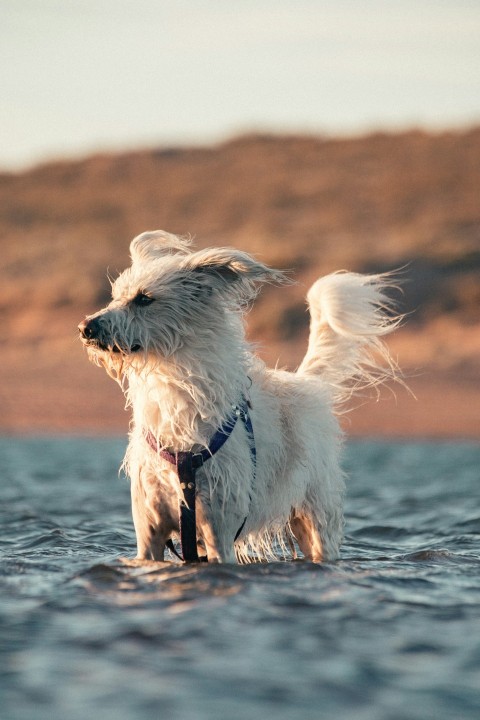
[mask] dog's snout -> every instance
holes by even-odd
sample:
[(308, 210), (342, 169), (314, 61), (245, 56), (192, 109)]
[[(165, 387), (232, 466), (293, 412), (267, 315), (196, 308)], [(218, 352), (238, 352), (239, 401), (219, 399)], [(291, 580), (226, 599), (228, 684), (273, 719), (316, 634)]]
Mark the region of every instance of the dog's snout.
[(93, 339), (97, 337), (99, 332), (100, 324), (96, 318), (91, 319), (85, 318), (78, 326), (79, 331), (82, 337), (86, 339)]

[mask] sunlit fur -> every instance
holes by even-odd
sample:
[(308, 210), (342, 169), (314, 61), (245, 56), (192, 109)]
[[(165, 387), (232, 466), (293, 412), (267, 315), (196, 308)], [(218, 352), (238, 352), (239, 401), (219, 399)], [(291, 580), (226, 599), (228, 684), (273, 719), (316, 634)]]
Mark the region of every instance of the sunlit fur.
[[(274, 557), (279, 543), (294, 549), (293, 537), (305, 558), (316, 562), (336, 559), (342, 539), (344, 478), (339, 464), (342, 438), (337, 417), (346, 399), (362, 386), (376, 384), (396, 372), (381, 338), (399, 324), (386, 293), (389, 277), (339, 273), (318, 280), (307, 294), (312, 323), (308, 351), (297, 372), (266, 369), (245, 340), (243, 315), (262, 283), (285, 283), (286, 275), (235, 249), (221, 248), (193, 251), (188, 241), (161, 231), (140, 234), (130, 245), (132, 264), (112, 285), (113, 302), (78, 326), (90, 357), (119, 382), (132, 409), (130, 440), (124, 464), (131, 481), (132, 510), (140, 559), (163, 560), (166, 540), (178, 534), (178, 511), (182, 496), (175, 468), (153, 451), (145, 440), (145, 431), (151, 431), (160, 445), (174, 452), (203, 448), (243, 396), (250, 401), (258, 463), (254, 468), (247, 430), (239, 420), (225, 445), (197, 473), (197, 518), (199, 543), (210, 561), (225, 562)], [(234, 537), (246, 517), (246, 521), (237, 543)]]

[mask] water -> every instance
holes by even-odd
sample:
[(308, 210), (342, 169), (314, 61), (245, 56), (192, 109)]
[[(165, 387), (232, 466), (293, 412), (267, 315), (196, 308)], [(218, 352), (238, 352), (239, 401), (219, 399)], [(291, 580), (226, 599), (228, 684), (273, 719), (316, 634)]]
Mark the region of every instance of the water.
[(4, 720), (153, 720), (321, 719), (362, 720), (478, 720), (480, 713), (480, 446), (465, 444), (396, 444), (359, 442), (348, 445), (345, 464), (349, 474), (346, 537), (340, 562), (321, 566), (298, 562), (243, 566), (183, 566), (172, 563), (124, 563), (121, 558), (134, 556), (134, 535), (130, 518), (128, 484), (116, 473), (125, 447), (122, 441), (4, 439), (0, 441), (0, 717)]

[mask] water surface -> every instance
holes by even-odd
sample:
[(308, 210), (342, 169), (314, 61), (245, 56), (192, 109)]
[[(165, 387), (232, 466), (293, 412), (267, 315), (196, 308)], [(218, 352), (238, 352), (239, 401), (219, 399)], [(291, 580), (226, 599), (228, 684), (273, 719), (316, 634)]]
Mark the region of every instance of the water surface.
[(347, 446), (345, 464), (349, 475), (346, 508), (346, 538), (339, 562), (320, 566), (296, 561), (242, 566), (185, 566), (175, 563), (135, 563), (122, 560), (136, 554), (127, 481), (117, 475), (125, 442), (108, 440), (0, 440), (0, 445), (0, 716), (5, 720), (153, 720), (317, 719), (366, 720), (479, 720), (480, 712), (480, 445), (462, 444), (354, 442)]

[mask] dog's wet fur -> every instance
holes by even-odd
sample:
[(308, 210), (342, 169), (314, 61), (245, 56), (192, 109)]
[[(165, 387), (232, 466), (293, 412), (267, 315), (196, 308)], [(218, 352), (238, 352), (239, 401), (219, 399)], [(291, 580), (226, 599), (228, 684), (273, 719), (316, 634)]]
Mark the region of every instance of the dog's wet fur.
[[(382, 338), (401, 323), (389, 297), (390, 276), (340, 272), (321, 278), (310, 288), (307, 298), (312, 323), (306, 356), (296, 372), (268, 369), (255, 355), (245, 337), (243, 315), (263, 283), (287, 283), (286, 275), (233, 248), (193, 249), (189, 241), (159, 230), (138, 235), (130, 245), (132, 263), (112, 285), (112, 303), (79, 324), (80, 336), (92, 360), (101, 365), (121, 384), (132, 412), (130, 439), (124, 465), (130, 480), (138, 559), (163, 560), (167, 540), (178, 537), (182, 492), (175, 468), (150, 447), (145, 438), (147, 432), (172, 453), (202, 449), (230, 415), (232, 406), (247, 398), (255, 437), (256, 463), (252, 462), (250, 439), (244, 424), (237, 422), (227, 442), (197, 473), (197, 533), (199, 546), (210, 562), (232, 562), (274, 558), (277, 546), (298, 548), (305, 559), (315, 562), (336, 560), (342, 539), (344, 479), (340, 464), (342, 437), (338, 417), (348, 398), (362, 387), (377, 385), (397, 372)], [(243, 529), (237, 541), (234, 537), (245, 518)]]

